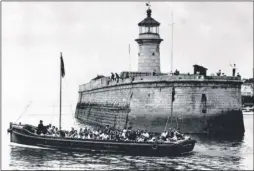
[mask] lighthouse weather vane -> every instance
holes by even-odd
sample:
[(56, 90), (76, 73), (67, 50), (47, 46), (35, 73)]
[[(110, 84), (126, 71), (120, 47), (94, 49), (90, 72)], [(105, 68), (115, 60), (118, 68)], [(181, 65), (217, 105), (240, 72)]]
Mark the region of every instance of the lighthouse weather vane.
[(146, 7), (147, 5), (150, 10), (151, 3), (150, 5), (150, 0), (146, 3)]

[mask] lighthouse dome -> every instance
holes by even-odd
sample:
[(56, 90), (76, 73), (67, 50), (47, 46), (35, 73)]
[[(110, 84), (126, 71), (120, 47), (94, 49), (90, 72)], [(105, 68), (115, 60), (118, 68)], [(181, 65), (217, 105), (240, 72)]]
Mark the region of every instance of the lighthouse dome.
[(156, 20), (151, 17), (152, 10), (150, 9), (151, 8), (147, 9), (147, 17), (145, 19), (138, 23), (138, 26), (153, 27), (157, 27), (161, 24), (160, 23), (156, 21)]

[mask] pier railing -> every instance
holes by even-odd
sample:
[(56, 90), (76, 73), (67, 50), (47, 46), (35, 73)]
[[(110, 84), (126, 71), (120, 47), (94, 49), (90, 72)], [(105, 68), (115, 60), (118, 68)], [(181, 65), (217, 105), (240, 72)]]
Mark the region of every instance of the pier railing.
[(188, 74), (172, 75), (163, 74), (157, 75), (147, 74), (136, 74), (136, 75), (132, 73), (127, 76), (119, 78), (119, 80), (113, 80), (109, 77), (103, 77), (99, 79), (95, 80), (92, 80), (88, 83), (79, 86), (79, 92), (90, 90), (98, 88), (122, 84), (140, 82), (149, 82), (168, 81), (179, 81), (183, 80), (196, 81), (208, 80), (215, 81), (240, 81), (241, 79), (240, 77), (224, 76), (211, 76), (197, 75), (191, 74), (193, 75)]

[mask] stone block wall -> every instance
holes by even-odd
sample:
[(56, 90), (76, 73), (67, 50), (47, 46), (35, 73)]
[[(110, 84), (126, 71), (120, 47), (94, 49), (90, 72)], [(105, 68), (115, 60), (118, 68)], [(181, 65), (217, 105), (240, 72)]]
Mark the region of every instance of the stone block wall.
[[(198, 80), (200, 81), (182, 80), (170, 80), (172, 81), (161, 80), (149, 82), (149, 81), (140, 80), (140, 81), (125, 84), (121, 84), (80, 92), (82, 97), (80, 102), (87, 105), (83, 108), (77, 107), (76, 113), (76, 117), (89, 122), (98, 122), (103, 124), (116, 125), (117, 128), (123, 128), (127, 121), (127, 126), (131, 126), (136, 129), (146, 129), (152, 132), (159, 132), (163, 131), (167, 122), (170, 127), (179, 127), (183, 132), (192, 133), (198, 133), (203, 132), (206, 127), (209, 120), (214, 117), (235, 111), (236, 115), (242, 115), (241, 110), (241, 82), (234, 81)], [(172, 87), (175, 86), (175, 100), (172, 107), (172, 114), (171, 111)], [(94, 106), (90, 104), (97, 104)]]

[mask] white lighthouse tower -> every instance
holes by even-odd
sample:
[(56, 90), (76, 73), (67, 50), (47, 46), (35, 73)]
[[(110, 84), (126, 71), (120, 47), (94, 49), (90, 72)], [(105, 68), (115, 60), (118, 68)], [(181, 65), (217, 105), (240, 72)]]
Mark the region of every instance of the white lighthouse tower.
[(152, 11), (149, 6), (147, 10), (147, 16), (144, 20), (139, 23), (138, 22), (139, 30), (139, 38), (134, 40), (139, 44), (138, 63), (138, 72), (153, 72), (160, 73), (160, 48), (159, 48), (161, 41), (164, 41), (160, 37), (159, 33), (159, 29), (160, 23), (153, 19), (151, 16)]

